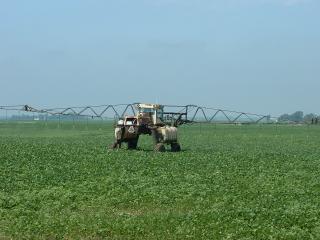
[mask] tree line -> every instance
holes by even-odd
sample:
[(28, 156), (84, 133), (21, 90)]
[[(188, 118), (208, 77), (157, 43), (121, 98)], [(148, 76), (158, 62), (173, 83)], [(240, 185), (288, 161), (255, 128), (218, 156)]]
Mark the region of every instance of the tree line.
[(310, 113), (305, 115), (303, 111), (297, 111), (291, 114), (282, 114), (278, 119), (279, 122), (288, 122), (303, 123), (316, 124), (320, 124), (320, 117), (313, 113)]

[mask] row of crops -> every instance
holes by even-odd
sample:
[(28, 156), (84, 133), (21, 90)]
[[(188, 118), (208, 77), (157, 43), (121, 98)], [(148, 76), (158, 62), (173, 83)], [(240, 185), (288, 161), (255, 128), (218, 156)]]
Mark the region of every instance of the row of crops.
[(320, 128), (313, 126), (237, 125), (199, 125), (183, 126), (180, 130), (180, 139), (183, 151), (179, 153), (153, 153), (151, 137), (145, 136), (141, 137), (138, 151), (112, 151), (105, 149), (113, 140), (113, 132), (112, 123), (79, 123), (75, 125), (71, 122), (31, 122), (0, 122), (0, 239), (188, 239), (320, 239), (320, 182), (319, 178), (320, 166)]

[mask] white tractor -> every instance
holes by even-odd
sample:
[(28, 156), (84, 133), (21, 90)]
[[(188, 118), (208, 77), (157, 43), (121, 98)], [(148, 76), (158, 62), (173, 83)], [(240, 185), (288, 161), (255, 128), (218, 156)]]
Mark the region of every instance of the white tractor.
[[(122, 143), (125, 142), (127, 143), (128, 149), (136, 149), (138, 144), (139, 136), (142, 134), (147, 134), (152, 136), (154, 143), (154, 150), (160, 152), (166, 151), (165, 145), (171, 145), (171, 152), (178, 152), (182, 150), (178, 141), (178, 133), (177, 126), (187, 122), (186, 117), (187, 112), (180, 113), (168, 112), (164, 112), (164, 106), (157, 104), (144, 104), (140, 103), (135, 105), (137, 112), (135, 116), (125, 116), (117, 121), (115, 129), (115, 141), (112, 147), (113, 149), (120, 148)], [(185, 117), (185, 120), (182, 118)]]

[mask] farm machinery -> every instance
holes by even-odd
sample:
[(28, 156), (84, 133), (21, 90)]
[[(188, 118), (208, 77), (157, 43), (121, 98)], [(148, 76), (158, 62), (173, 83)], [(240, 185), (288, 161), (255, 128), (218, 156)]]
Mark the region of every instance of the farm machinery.
[(154, 151), (161, 152), (167, 151), (165, 145), (170, 145), (172, 153), (181, 151), (181, 147), (178, 141), (178, 126), (189, 122), (187, 119), (187, 111), (183, 112), (164, 112), (164, 106), (157, 104), (148, 104), (140, 103), (135, 105), (137, 112), (134, 116), (124, 116), (117, 121), (115, 128), (115, 141), (112, 146), (112, 149), (121, 148), (122, 143), (127, 143), (128, 149), (136, 149), (140, 135), (146, 134), (152, 136), (154, 145)]
[[(117, 119), (115, 125), (114, 134), (115, 140), (111, 147), (113, 149), (121, 148), (123, 143), (127, 144), (128, 149), (135, 149), (137, 148), (140, 135), (148, 135), (152, 136), (154, 144), (154, 150), (160, 152), (166, 151), (166, 146), (170, 144), (171, 151), (176, 152), (182, 151), (178, 139), (178, 127), (183, 124), (188, 123), (203, 123), (226, 124), (239, 124), (244, 123), (248, 124), (269, 123), (271, 118), (270, 115), (264, 115), (203, 107), (195, 105), (188, 105), (182, 106), (139, 103), (132, 104), (126, 104), (106, 105), (79, 107), (58, 108), (46, 109), (37, 109), (28, 105), (6, 106), (0, 106), (0, 110), (9, 111), (22, 111), (41, 114), (45, 116), (46, 122), (49, 116), (57, 116), (60, 124), (60, 117), (65, 115), (70, 121), (70, 117), (74, 123), (75, 118), (87, 119), (87, 124), (89, 118), (104, 119), (113, 115)], [(132, 115), (129, 115), (127, 112), (131, 107)], [(164, 111), (170, 109), (173, 111)]]

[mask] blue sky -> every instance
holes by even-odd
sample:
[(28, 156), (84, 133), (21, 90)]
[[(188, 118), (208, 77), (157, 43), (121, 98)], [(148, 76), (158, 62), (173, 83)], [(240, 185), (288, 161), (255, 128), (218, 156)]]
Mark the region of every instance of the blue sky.
[(316, 0), (142, 0), (82, 0), (54, 1), (32, 0), (26, 1), (8, 0), (0, 0), (0, 105), (15, 104), (27, 104), (46, 107), (61, 107), (116, 103), (128, 103), (140, 101), (170, 104), (196, 104), (205, 106), (276, 115), (297, 110), (320, 113), (318, 97), (320, 86), (320, 1)]

